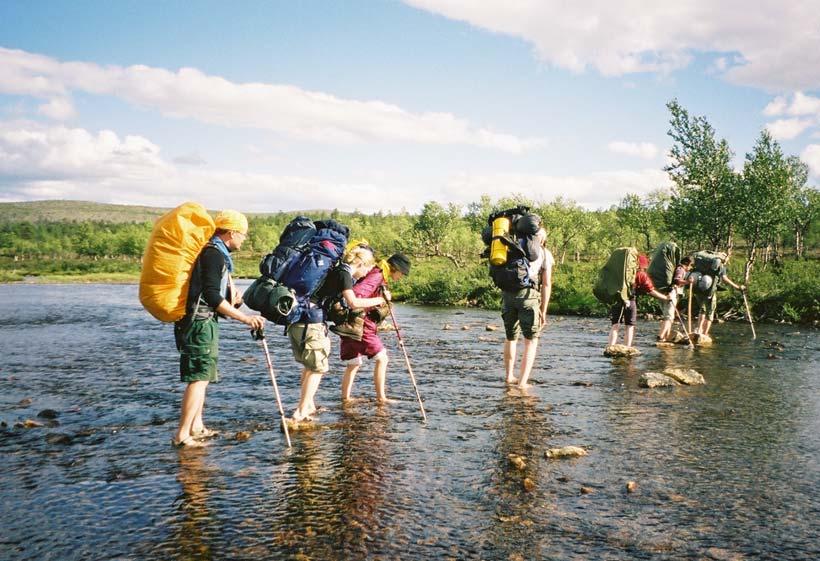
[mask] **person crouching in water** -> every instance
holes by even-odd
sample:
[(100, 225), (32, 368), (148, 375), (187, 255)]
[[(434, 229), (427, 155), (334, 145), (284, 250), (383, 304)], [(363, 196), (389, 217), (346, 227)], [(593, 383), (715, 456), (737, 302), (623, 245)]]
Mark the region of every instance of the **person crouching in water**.
[(611, 309), (611, 320), (612, 324), (607, 345), (609, 347), (617, 343), (621, 323), (626, 324), (624, 344), (628, 347), (632, 347), (637, 319), (637, 296), (644, 294), (648, 294), (662, 302), (668, 302), (672, 295), (665, 295), (657, 291), (646, 271), (649, 261), (646, 255), (640, 254), (638, 258), (638, 269), (636, 273), (630, 299), (628, 303), (620, 302), (616, 303)]
[[(382, 405), (391, 402), (386, 395), (386, 375), (389, 358), (378, 333), (378, 325), (389, 312), (386, 305), (365, 311), (361, 341), (341, 334), (340, 358), (347, 363), (342, 382), (341, 390), (343, 403), (351, 401), (351, 392), (355, 377), (363, 363), (362, 356), (374, 361), (374, 384), (377, 402)], [(381, 262), (353, 286), (353, 293), (360, 298), (375, 298), (382, 294), (390, 301), (390, 294), (385, 285), (390, 281), (397, 281), (410, 273), (410, 260), (403, 254), (397, 253)]]
[[(324, 310), (320, 321), (309, 323), (294, 323), (288, 329), (288, 334), (294, 359), (302, 365), (300, 401), (292, 417), (294, 421), (312, 420), (312, 416), (317, 410), (314, 399), (323, 375), (329, 368), (330, 341), (324, 319)], [(363, 277), (376, 265), (372, 250), (361, 247), (356, 247), (345, 255), (341, 264), (330, 271), (314, 297), (320, 304), (331, 301), (340, 294), (349, 308), (367, 308), (380, 305), (386, 302), (385, 298), (357, 298), (353, 292), (354, 281)]]
[(669, 300), (663, 304), (663, 311), (660, 332), (658, 336), (658, 341), (662, 342), (671, 340), (672, 328), (675, 318), (678, 297), (683, 294), (685, 286), (692, 284), (693, 279), (687, 278), (688, 273), (692, 266), (692, 259), (688, 256), (684, 256), (674, 271), (672, 285), (669, 292)]
[[(517, 384), (522, 389), (528, 387), (528, 381), (534, 362), (541, 330), (546, 325), (546, 315), (551, 294), (551, 284), (554, 261), (553, 255), (546, 247), (547, 234), (545, 228), (540, 228), (535, 235), (538, 241), (540, 254), (536, 260), (531, 262), (528, 267), (528, 276), (535, 282), (532, 287), (513, 292), (502, 291), (502, 318), (505, 330), (504, 358), (505, 380), (506, 384)], [(524, 337), (524, 346), (518, 379), (514, 377), (513, 372), (516, 358), (517, 338), (522, 332)]]

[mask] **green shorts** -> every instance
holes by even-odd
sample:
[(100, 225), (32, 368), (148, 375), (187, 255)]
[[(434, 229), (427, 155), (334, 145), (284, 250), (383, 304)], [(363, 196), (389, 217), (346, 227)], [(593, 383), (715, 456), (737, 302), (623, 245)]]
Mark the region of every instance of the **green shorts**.
[(717, 302), (717, 295), (713, 294), (712, 296), (700, 295), (696, 292), (693, 295), (695, 309), (699, 316), (702, 312), (706, 314), (708, 321), (713, 321), (716, 312)]
[(514, 292), (502, 292), (502, 317), (505, 329), (506, 339), (512, 341), (517, 340), (521, 332), (526, 339), (537, 339), (540, 335), (541, 326), (540, 313), (541, 296), (540, 291), (532, 287)]
[(183, 321), (175, 325), (175, 335), (177, 347), (180, 352), (180, 377), (182, 382), (188, 383), (198, 381), (218, 382), (218, 372), (217, 368), (218, 356), (219, 330), (216, 318), (192, 320), (188, 326)]
[(289, 326), (287, 331), (294, 359), (308, 370), (319, 373), (326, 373), (329, 369), (328, 359), (330, 352), (330, 342), (325, 324), (321, 323), (310, 324), (296, 323)]

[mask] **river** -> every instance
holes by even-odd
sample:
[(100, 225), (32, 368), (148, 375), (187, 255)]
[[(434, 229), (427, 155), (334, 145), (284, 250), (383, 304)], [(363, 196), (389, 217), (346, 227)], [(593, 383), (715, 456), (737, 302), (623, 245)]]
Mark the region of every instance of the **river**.
[[(760, 325), (754, 342), (745, 323), (714, 325), (714, 347), (655, 349), (656, 322), (640, 322), (636, 341), (644, 355), (629, 360), (602, 357), (608, 320), (552, 316), (542, 338), (529, 392), (508, 392), (502, 382), (501, 351), (504, 334), (498, 313), (474, 310), (395, 306), (428, 418), (424, 425), (394, 332), (382, 333), (391, 357), (387, 392), (399, 402), (382, 408), (374, 405), (370, 364), (363, 366), (353, 393), (365, 399), (343, 410), (339, 401), (341, 371), (337, 338), (332, 335), (334, 359), (316, 398), (322, 409), (317, 430), (292, 433), (293, 449), (287, 450), (262, 349), (238, 322), (221, 322), (221, 382), (209, 387), (205, 415), (208, 425), (222, 432), (206, 449), (176, 451), (169, 442), (176, 423), (181, 392), (172, 329), (141, 310), (134, 285), (0, 285), (0, 495), (0, 558), (5, 560), (134, 559), (180, 560), (253, 559), (456, 559), (520, 560), (529, 559), (820, 559), (820, 339), (816, 330), (800, 326)], [(269, 327), (267, 337), (286, 410), (291, 413), (298, 399), (298, 371), (279, 327)], [(640, 388), (639, 374), (670, 366), (692, 367), (704, 375), (707, 385), (659, 389)], [(566, 445), (586, 447), (588, 456), (560, 460), (544, 457), (547, 449)], [(524, 458), (523, 470), (510, 460), (511, 453)], [(29, 419), (44, 426), (19, 427)], [(242, 430), (251, 434), (248, 440), (235, 439)]]

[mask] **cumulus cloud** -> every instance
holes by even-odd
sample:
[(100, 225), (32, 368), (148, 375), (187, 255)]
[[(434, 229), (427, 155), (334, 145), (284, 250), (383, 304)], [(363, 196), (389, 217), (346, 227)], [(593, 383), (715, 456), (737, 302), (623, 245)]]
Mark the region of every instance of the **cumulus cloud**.
[(777, 140), (788, 140), (794, 138), (809, 128), (817, 126), (820, 121), (820, 98), (805, 94), (799, 91), (790, 96), (779, 96), (772, 100), (763, 110), (763, 114), (770, 117), (784, 116), (789, 118), (778, 119), (765, 126)]
[(339, 98), (326, 93), (305, 90), (292, 85), (257, 83), (235, 83), (218, 76), (208, 75), (194, 68), (183, 68), (177, 71), (138, 65), (126, 67), (106, 66), (83, 62), (64, 62), (48, 57), (23, 51), (0, 48), (0, 93), (48, 98), (51, 116), (71, 114), (65, 104), (71, 92), (77, 91), (118, 97), (138, 106), (154, 109), (174, 118), (187, 118), (215, 125), (269, 130), (312, 141), (338, 143), (368, 141), (411, 142), (447, 145), (470, 145), (517, 153), (543, 144), (542, 139), (528, 139), (475, 126), (466, 120), (444, 112), (413, 113), (392, 104), (376, 100), (364, 101)]
[[(240, 172), (233, 170), (213, 170), (176, 164), (163, 158), (160, 147), (142, 136), (120, 136), (109, 130), (93, 132), (82, 129), (18, 121), (0, 123), (0, 200), (77, 199), (126, 204), (173, 206), (184, 200), (196, 200), (214, 209), (225, 205), (225, 193), (229, 193), (243, 210), (261, 212), (315, 208), (334, 208), (372, 212), (379, 210), (417, 210), (428, 200), (465, 205), (475, 201), (483, 192), (496, 197), (518, 193), (544, 200), (566, 195), (590, 208), (612, 205), (629, 192), (644, 194), (669, 184), (668, 175), (657, 169), (601, 172), (580, 176), (556, 176), (508, 173), (481, 175), (462, 173), (429, 181), (422, 191), (411, 185), (402, 186), (402, 179), (380, 172), (364, 174), (364, 179), (331, 181), (309, 177)], [(390, 198), (383, 197), (389, 189)]]
[(658, 155), (659, 151), (658, 147), (655, 144), (647, 142), (637, 143), (631, 142), (615, 141), (609, 143), (607, 147), (609, 151), (618, 154), (637, 157), (645, 159), (653, 159)]
[(728, 0), (716, 3), (711, 0), (691, 0), (673, 3), (665, 2), (591, 0), (574, 3), (555, 0), (485, 0), (478, 2), (463, 0), (404, 0), (407, 4), (484, 29), (521, 38), (533, 45), (537, 56), (549, 64), (575, 72), (591, 68), (608, 77), (640, 72), (669, 72), (687, 66), (697, 53), (722, 54), (712, 67), (732, 82), (779, 91), (820, 87), (820, 13), (814, 0), (794, 0), (785, 3), (775, 0), (761, 0), (750, 7), (746, 0)]
[(796, 137), (808, 128), (813, 125), (813, 121), (809, 119), (780, 119), (773, 122), (766, 124), (766, 128), (776, 140), (789, 140)]
[(809, 144), (803, 151), (800, 156), (803, 162), (804, 162), (808, 165), (812, 175), (815, 177), (820, 178), (820, 144)]

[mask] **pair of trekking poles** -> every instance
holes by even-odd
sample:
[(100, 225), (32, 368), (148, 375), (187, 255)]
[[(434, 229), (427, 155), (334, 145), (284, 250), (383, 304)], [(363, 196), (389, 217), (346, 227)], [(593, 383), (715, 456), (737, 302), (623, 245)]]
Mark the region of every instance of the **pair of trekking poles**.
[[(683, 321), (679, 311), (675, 307), (675, 312), (689, 342), (689, 347), (694, 349), (694, 343), (691, 334), (692, 327), (691, 323), (692, 319), (692, 289), (689, 290), (688, 307), (688, 315), (687, 317), (689, 325), (689, 331)], [(746, 315), (750, 324), (752, 335), (752, 339), (755, 340), (756, 336), (753, 320), (745, 290), (744, 288), (741, 292), (743, 298)]]
[[(264, 351), (267, 365), (273, 386), (281, 421), (285, 436), (288, 448), (292, 447), (288, 428), (279, 390), (274, 371), (265, 335), (263, 330), (255, 330), (251, 332), (253, 339), (261, 341)], [(400, 330), (396, 320), (393, 308), (390, 301), (386, 301), (398, 340), (399, 345), (403, 352), (406, 364), (417, 399), (419, 404), (423, 422), (427, 422), (426, 414), (423, 405), (418, 389), (415, 378)]]

